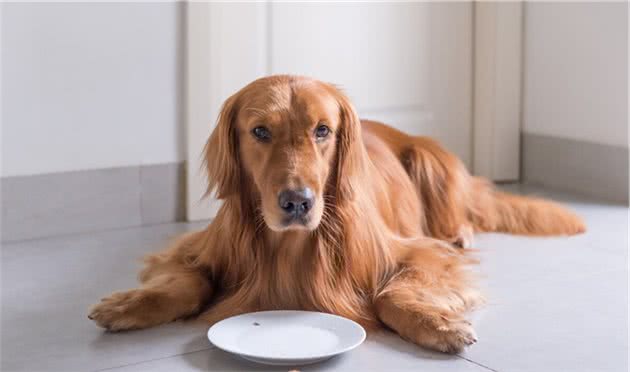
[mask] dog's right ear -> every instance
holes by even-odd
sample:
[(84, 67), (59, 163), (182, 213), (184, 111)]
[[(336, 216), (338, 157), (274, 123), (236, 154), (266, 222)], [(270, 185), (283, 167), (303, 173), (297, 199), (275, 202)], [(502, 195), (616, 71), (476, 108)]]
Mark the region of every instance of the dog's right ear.
[(219, 199), (224, 199), (233, 194), (239, 192), (240, 182), (240, 169), (239, 164), (238, 141), (235, 125), (235, 122), (238, 110), (237, 105), (238, 92), (227, 99), (223, 105), (215, 128), (207, 142), (204, 149), (204, 161), (208, 179), (208, 185), (206, 196), (215, 191), (215, 196)]
[(347, 96), (335, 87), (331, 87), (332, 91), (336, 97), (339, 105), (341, 120), (337, 142), (336, 189), (336, 194), (337, 202), (341, 203), (345, 201), (350, 201), (354, 199), (361, 186), (370, 177), (367, 173), (367, 154), (364, 147), (361, 134), (361, 122), (354, 107)]

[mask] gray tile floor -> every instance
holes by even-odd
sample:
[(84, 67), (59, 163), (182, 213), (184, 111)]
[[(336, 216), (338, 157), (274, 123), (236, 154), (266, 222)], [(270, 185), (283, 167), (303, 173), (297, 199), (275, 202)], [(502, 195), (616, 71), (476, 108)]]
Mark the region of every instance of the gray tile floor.
[[(365, 344), (348, 354), (299, 370), (392, 371), (628, 371), (628, 208), (600, 203), (584, 198), (526, 188), (516, 188), (522, 192), (542, 194), (570, 204), (588, 222), (589, 232), (578, 237), (530, 238), (493, 234), (478, 235), (476, 242), (482, 263), (479, 269), (485, 278), (483, 283), (489, 298), (489, 304), (473, 316), (480, 341), (460, 356), (447, 356), (422, 350), (388, 333), (370, 335)], [(176, 323), (148, 330), (116, 334), (104, 333), (86, 318), (87, 307), (104, 295), (114, 290), (130, 288), (134, 285), (140, 257), (165, 245), (169, 238), (202, 225), (181, 223), (64, 236), (5, 244), (2, 249), (1, 370), (118, 371), (196, 371), (289, 370), (258, 366), (238, 359), (213, 348), (205, 338), (206, 326), (193, 323)]]

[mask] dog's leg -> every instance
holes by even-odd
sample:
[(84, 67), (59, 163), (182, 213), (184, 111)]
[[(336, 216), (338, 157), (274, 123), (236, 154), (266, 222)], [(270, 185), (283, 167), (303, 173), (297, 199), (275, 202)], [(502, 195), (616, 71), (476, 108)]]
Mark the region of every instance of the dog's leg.
[(456, 353), (477, 341), (475, 333), (469, 321), (465, 317), (467, 312), (483, 302), (481, 295), (472, 287), (464, 267), (466, 258), (452, 248), (438, 247), (418, 247), (412, 250), (401, 265), (401, 271), (391, 279), (375, 299), (375, 306), (379, 319), (402, 337), (423, 347), (447, 353)]
[(138, 288), (127, 291), (113, 293), (91, 308), (88, 317), (107, 330), (114, 331), (145, 328), (168, 322), (198, 313), (203, 305), (208, 302), (212, 292), (212, 288), (208, 279), (201, 270), (195, 269), (183, 262), (178, 254), (181, 249), (191, 244), (191, 239), (196, 239), (198, 234), (193, 234), (184, 238), (164, 253), (151, 256), (147, 259), (147, 266), (140, 275), (142, 285)]
[(468, 198), (470, 177), (463, 163), (455, 156), (446, 150), (435, 141), (426, 137), (410, 137), (410, 143), (401, 153), (401, 160), (410, 178), (417, 188), (424, 213), (423, 228), (426, 234), (434, 238), (446, 240), (464, 249), (471, 244), (473, 232), (472, 227), (467, 217), (466, 202)]

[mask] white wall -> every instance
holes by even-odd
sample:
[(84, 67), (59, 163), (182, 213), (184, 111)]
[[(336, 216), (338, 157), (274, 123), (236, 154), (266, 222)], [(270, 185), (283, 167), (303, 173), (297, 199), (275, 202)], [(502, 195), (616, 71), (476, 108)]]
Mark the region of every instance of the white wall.
[(181, 161), (184, 157), (182, 107), (183, 31), (183, 4), (170, 3), (4, 3), (2, 13), (2, 176), (22, 175)]
[(628, 146), (627, 86), (628, 82), (628, 40), (627, 36), (628, 10), (626, 3), (549, 3), (527, 2), (525, 6), (524, 69), (524, 87), (523, 132), (586, 141), (609, 145)]

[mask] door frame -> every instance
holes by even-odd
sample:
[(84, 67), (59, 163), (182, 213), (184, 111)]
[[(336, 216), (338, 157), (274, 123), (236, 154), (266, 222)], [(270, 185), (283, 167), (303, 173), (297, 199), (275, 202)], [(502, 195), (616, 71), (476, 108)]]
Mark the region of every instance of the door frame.
[(473, 52), (474, 56), (473, 125), (473, 173), (496, 181), (518, 181), (520, 174), (520, 144), (522, 93), (523, 29), (523, 2), (474, 2), (474, 31)]
[[(209, 134), (214, 126), (223, 100), (231, 93), (228, 89), (234, 86), (241, 86), (252, 80), (270, 73), (271, 1), (231, 4), (219, 2), (199, 2), (187, 1), (186, 6), (186, 99), (187, 219), (191, 221), (211, 218), (216, 214), (219, 205), (216, 200), (201, 200), (206, 191), (206, 179), (201, 151)], [(521, 87), (522, 55), (522, 27), (523, 3), (473, 2), (473, 9), (473, 50), (472, 67), (473, 71), (472, 154), (472, 173), (498, 181), (518, 181), (520, 170)], [(250, 48), (231, 48), (235, 35), (228, 30), (238, 28), (240, 33), (253, 35)], [(227, 75), (222, 67), (229, 64), (231, 75)], [(233, 12), (238, 13), (238, 17), (228, 17)], [(225, 19), (230, 19), (230, 24), (226, 24)]]

